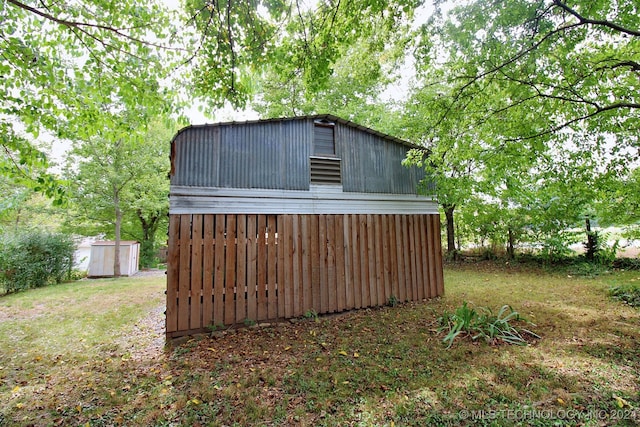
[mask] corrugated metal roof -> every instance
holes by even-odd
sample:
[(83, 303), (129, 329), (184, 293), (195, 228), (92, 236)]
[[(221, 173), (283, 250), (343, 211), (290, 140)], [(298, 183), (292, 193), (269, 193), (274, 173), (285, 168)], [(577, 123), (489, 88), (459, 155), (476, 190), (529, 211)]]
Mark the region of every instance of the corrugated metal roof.
[(221, 122), (209, 124), (191, 125), (185, 127), (179, 130), (172, 140), (174, 140), (182, 133), (190, 129), (212, 127), (221, 127), (231, 125), (284, 122), (295, 120), (326, 120), (342, 124), (377, 136), (382, 138), (411, 148), (420, 149), (426, 149), (412, 143), (358, 124), (330, 114), (320, 114), (318, 115), (313, 115), (278, 118), (263, 119), (243, 121), (239, 121)]

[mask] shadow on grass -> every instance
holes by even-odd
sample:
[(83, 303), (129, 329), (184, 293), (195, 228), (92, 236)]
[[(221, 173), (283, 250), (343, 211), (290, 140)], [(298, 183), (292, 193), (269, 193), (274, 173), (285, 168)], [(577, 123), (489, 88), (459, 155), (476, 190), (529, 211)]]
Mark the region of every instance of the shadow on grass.
[[(638, 422), (640, 355), (639, 313), (601, 298), (599, 289), (578, 292), (576, 286), (593, 286), (544, 276), (536, 283), (525, 273), (512, 273), (506, 279), (491, 272), (474, 275), (464, 272), (454, 278), (445, 298), (418, 304), (405, 304), (395, 308), (366, 309), (333, 317), (238, 330), (215, 337), (199, 337), (164, 352), (134, 358), (128, 345), (106, 345), (106, 351), (91, 359), (30, 360), (0, 372), (0, 394), (8, 397), (0, 412), (0, 424), (17, 425), (239, 425), (497, 425), (633, 425)], [(437, 317), (446, 308), (450, 310), (467, 297), (510, 303), (538, 325), (531, 328), (543, 338), (527, 347), (498, 346), (462, 341), (447, 350), (437, 332)], [(10, 366), (12, 359), (3, 355), (2, 366)], [(516, 286), (533, 292), (515, 292)]]

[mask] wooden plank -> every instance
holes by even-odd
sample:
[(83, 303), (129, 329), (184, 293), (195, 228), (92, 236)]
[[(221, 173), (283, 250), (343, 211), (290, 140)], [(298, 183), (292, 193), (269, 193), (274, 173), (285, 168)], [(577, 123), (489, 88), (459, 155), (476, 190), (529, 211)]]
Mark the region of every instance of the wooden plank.
[(416, 274), (417, 278), (416, 285), (416, 300), (419, 301), (423, 299), (423, 294), (421, 291), (424, 283), (422, 263), (422, 255), (421, 238), (420, 221), (421, 215), (413, 215), (414, 221), (415, 250), (416, 268)]
[(388, 304), (392, 295), (391, 272), (391, 264), (389, 246), (390, 242), (389, 223), (389, 215), (381, 215), (382, 229), (382, 251), (384, 272), (383, 276), (385, 300), (384, 304)]
[(435, 261), (436, 279), (438, 293), (436, 295), (440, 296), (444, 295), (443, 264), (442, 259), (441, 234), (441, 230), (440, 219), (439, 215), (434, 215), (434, 238), (436, 243), (434, 248), (435, 250)]
[(373, 215), (367, 214), (366, 218), (367, 230), (367, 253), (368, 257), (367, 262), (369, 284), (369, 306), (374, 306), (378, 304), (377, 281), (376, 256), (376, 245), (375, 222)]
[(352, 215), (346, 214), (343, 217), (343, 248), (342, 248), (344, 259), (345, 283), (345, 304), (344, 308), (347, 310), (354, 308), (354, 299), (353, 284), (354, 274), (352, 261), (353, 261), (352, 253), (354, 249), (351, 242), (352, 230)]
[(278, 317), (277, 304), (277, 293), (276, 289), (277, 283), (277, 242), (276, 237), (277, 219), (277, 215), (269, 215), (267, 218), (268, 233), (267, 242), (267, 290), (268, 309), (267, 310), (269, 319), (274, 319)]
[(180, 259), (180, 226), (181, 220), (180, 215), (170, 215), (169, 222), (168, 247), (167, 264), (167, 282), (166, 305), (166, 333), (169, 334), (178, 330), (178, 299)]
[(225, 299), (224, 324), (229, 325), (234, 324), (236, 320), (235, 311), (235, 295), (236, 273), (236, 215), (229, 213), (226, 217), (226, 232), (225, 247), (226, 251), (225, 268)]
[(319, 248), (319, 219), (317, 215), (310, 215), (310, 242), (312, 279), (311, 283), (312, 301), (312, 306), (316, 313), (319, 313), (321, 309), (320, 281), (320, 271), (321, 269), (319, 261), (320, 257)]
[(424, 215), (415, 215), (416, 237), (416, 257), (418, 277), (418, 294), (417, 296), (418, 300), (422, 300), (426, 298), (424, 290), (428, 277), (425, 273), (426, 261), (425, 251), (426, 247), (424, 236), (424, 232), (423, 221)]
[(360, 260), (361, 282), (362, 307), (369, 307), (371, 304), (371, 296), (369, 284), (369, 245), (367, 231), (367, 216), (364, 214), (358, 215), (359, 219), (360, 245)]
[(288, 214), (283, 216), (284, 229), (283, 240), (285, 244), (284, 249), (284, 279), (283, 287), (278, 289), (284, 293), (284, 311), (280, 317), (289, 318), (293, 317), (294, 293), (294, 270), (296, 263), (295, 261), (293, 227), (293, 215)]
[(304, 314), (313, 309), (312, 280), (312, 263), (314, 260), (311, 255), (311, 226), (310, 221), (311, 215), (301, 215), (301, 227), (302, 249), (302, 280), (303, 314)]
[(431, 241), (430, 220), (429, 222), (430, 215), (423, 215), (424, 221), (424, 232), (426, 245), (425, 250), (426, 273), (425, 280), (429, 283), (427, 283), (425, 288), (426, 298), (432, 298), (436, 295), (432, 293), (431, 286), (432, 282), (431, 275), (433, 271), (433, 256), (432, 252), (433, 248), (433, 242)]
[(344, 226), (344, 215), (335, 215), (335, 246), (336, 284), (336, 288), (337, 294), (336, 298), (337, 306), (337, 311), (344, 311), (346, 306), (346, 292), (345, 255), (344, 237), (345, 235)]
[(262, 214), (257, 216), (257, 271), (257, 320), (264, 320), (268, 319), (267, 292), (267, 243), (266, 239), (267, 225), (267, 216)]
[(435, 266), (435, 247), (436, 243), (434, 238), (433, 227), (433, 215), (425, 215), (427, 238), (428, 245), (427, 248), (428, 270), (429, 286), (429, 297), (432, 298), (438, 296), (437, 286), (437, 282)]
[(300, 215), (292, 215), (292, 233), (293, 247), (292, 251), (293, 273), (292, 281), (291, 285), (293, 290), (292, 301), (292, 311), (291, 315), (294, 317), (298, 317), (302, 315), (302, 292), (301, 288), (302, 282), (302, 253)]
[(213, 319), (214, 325), (220, 325), (224, 324), (224, 312), (225, 282), (225, 242), (226, 220), (226, 215), (218, 214), (215, 217), (215, 245), (214, 250), (215, 254), (214, 265), (214, 306)]
[(246, 292), (247, 284), (246, 280), (247, 260), (246, 215), (242, 214), (238, 214), (236, 221), (237, 232), (236, 247), (237, 251), (236, 260), (236, 300), (235, 309), (236, 313), (235, 318), (236, 323), (243, 323), (247, 319), (246, 304)]
[(213, 317), (213, 285), (214, 263), (214, 215), (208, 214), (203, 216), (204, 224), (203, 257), (203, 289), (202, 324), (204, 328), (212, 324)]
[(192, 234), (191, 257), (191, 265), (190, 296), (190, 329), (199, 329), (203, 328), (202, 319), (202, 282), (203, 284), (202, 275), (203, 268), (202, 260), (203, 238), (203, 218), (202, 214), (194, 214), (192, 217)]
[(417, 285), (418, 279), (416, 258), (415, 221), (415, 216), (410, 214), (408, 219), (409, 227), (409, 237), (410, 251), (409, 249), (410, 257), (411, 281), (411, 300), (416, 302), (417, 298)]
[(425, 298), (424, 289), (425, 284), (429, 277), (424, 275), (425, 259), (423, 255), (424, 245), (423, 238), (422, 221), (423, 215), (414, 215), (415, 232), (416, 250), (416, 264), (418, 281), (417, 286), (417, 299), (422, 300)]
[(360, 264), (361, 256), (360, 240), (361, 235), (360, 230), (359, 216), (354, 214), (350, 215), (351, 227), (351, 239), (350, 243), (351, 265), (351, 270), (353, 277), (352, 283), (353, 307), (357, 309), (362, 307), (362, 290), (361, 267), (361, 262)]
[(429, 242), (427, 236), (427, 226), (428, 224), (426, 220), (427, 219), (426, 215), (419, 215), (420, 225), (421, 251), (421, 262), (423, 282), (421, 283), (420, 290), (421, 298), (425, 299), (430, 297), (429, 284), (429, 265), (428, 252)]
[(384, 272), (383, 245), (382, 226), (382, 215), (374, 215), (375, 233), (376, 277), (376, 283), (377, 305), (382, 306), (386, 304), (385, 297)]
[(402, 295), (402, 301), (409, 301), (411, 298), (411, 271), (409, 236), (408, 219), (408, 215), (402, 215), (402, 229), (403, 261), (404, 280), (403, 287), (401, 291)]
[[(247, 263), (247, 292), (246, 296), (247, 312), (247, 318), (253, 321), (257, 320), (257, 214), (251, 214), (247, 216)], [(251, 311), (252, 316), (250, 318), (248, 313)]]
[(189, 299), (190, 287), (191, 261), (191, 215), (181, 215), (180, 236), (180, 263), (178, 293), (178, 331), (184, 331), (189, 329), (190, 303)]
[(277, 277), (276, 281), (277, 285), (277, 314), (279, 318), (285, 318), (285, 301), (284, 299), (286, 291), (285, 264), (287, 236), (285, 228), (285, 215), (276, 215), (276, 227), (277, 265)]
[(247, 215), (247, 282), (247, 319), (254, 321), (258, 321), (257, 310), (257, 215)]
[(389, 249), (391, 285), (391, 295), (399, 302), (399, 281), (398, 258), (398, 243), (396, 230), (397, 230), (399, 215), (389, 215), (389, 222), (388, 226), (389, 232)]
[(337, 311), (337, 282), (336, 275), (336, 240), (335, 236), (336, 232), (335, 215), (326, 215), (327, 223), (327, 281), (328, 297), (327, 312), (333, 312)]
[(328, 309), (328, 277), (327, 260), (327, 215), (319, 215), (318, 223), (319, 227), (319, 254), (320, 276), (320, 281), (319, 285), (320, 289), (320, 309), (319, 313), (327, 313)]

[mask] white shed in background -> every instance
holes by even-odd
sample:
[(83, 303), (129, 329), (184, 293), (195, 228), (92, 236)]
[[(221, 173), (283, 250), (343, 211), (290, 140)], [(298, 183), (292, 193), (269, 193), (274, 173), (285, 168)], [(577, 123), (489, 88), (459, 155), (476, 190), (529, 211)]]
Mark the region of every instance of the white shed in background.
[[(114, 277), (115, 241), (98, 241), (91, 244), (91, 250), (88, 273), (88, 277)], [(131, 276), (138, 271), (138, 265), (140, 245), (137, 241), (120, 241), (120, 268), (122, 276)]]

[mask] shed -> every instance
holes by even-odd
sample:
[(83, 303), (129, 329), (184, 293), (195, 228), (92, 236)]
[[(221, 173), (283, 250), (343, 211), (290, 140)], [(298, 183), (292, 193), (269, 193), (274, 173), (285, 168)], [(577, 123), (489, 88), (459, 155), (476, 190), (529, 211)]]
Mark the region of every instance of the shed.
[(417, 190), (425, 171), (401, 164), (408, 150), (417, 146), (331, 115), (315, 115), (299, 117), (190, 126), (180, 130), (171, 142), (170, 217), (168, 249), (166, 330), (168, 338), (204, 331), (211, 326), (296, 317), (311, 313), (321, 314), (435, 297), (444, 293), (440, 233), (440, 220), (436, 202), (431, 196), (419, 195)]
[[(91, 244), (91, 248), (88, 273), (88, 277), (114, 277), (114, 271), (115, 247), (115, 241), (98, 241)], [(137, 241), (120, 241), (120, 257), (121, 275), (126, 276), (131, 276), (138, 272), (138, 265), (140, 245)]]

